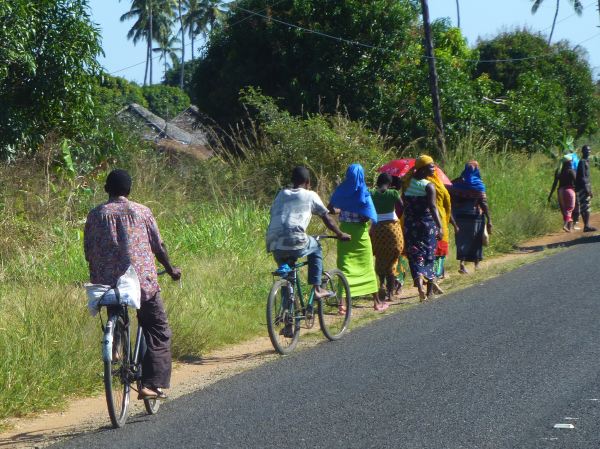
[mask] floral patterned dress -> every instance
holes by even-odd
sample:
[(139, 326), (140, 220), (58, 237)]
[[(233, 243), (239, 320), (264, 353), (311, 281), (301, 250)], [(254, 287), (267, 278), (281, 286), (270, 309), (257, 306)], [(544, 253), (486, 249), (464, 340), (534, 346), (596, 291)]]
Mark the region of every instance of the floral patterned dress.
[(413, 279), (416, 280), (420, 277), (429, 280), (435, 280), (434, 269), (434, 255), (437, 244), (436, 236), (437, 228), (428, 204), (426, 195), (413, 196), (409, 194), (410, 190), (404, 194), (404, 230), (405, 248), (409, 261), (409, 265)]

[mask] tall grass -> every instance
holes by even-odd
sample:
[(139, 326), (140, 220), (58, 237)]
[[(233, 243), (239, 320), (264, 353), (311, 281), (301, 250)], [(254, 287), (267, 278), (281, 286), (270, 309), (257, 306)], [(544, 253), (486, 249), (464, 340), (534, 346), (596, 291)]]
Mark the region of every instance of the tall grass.
[[(0, 223), (0, 363), (0, 419), (58, 406), (68, 397), (101, 390), (100, 321), (87, 315), (82, 284), (88, 277), (82, 250), (82, 230), (87, 210), (106, 199), (103, 190), (104, 171), (83, 179), (61, 179), (47, 172), (44, 164), (35, 161), (18, 166), (0, 168), (0, 184), (2, 188)], [(272, 260), (264, 251), (264, 237), (271, 195), (262, 188), (277, 183), (276, 176), (267, 176), (252, 158), (226, 162), (218, 159), (200, 163), (133, 149), (127, 164), (135, 179), (131, 199), (148, 205), (154, 212), (174, 263), (183, 269), (182, 285), (160, 278), (174, 336), (173, 349), (176, 358), (197, 357), (216, 347), (241, 341), (265, 333), (264, 304), (271, 280)], [(488, 190), (495, 229), (490, 250), (494, 253), (509, 250), (519, 241), (560, 227), (560, 216), (557, 210), (546, 205), (547, 192), (552, 180), (553, 163), (541, 156), (529, 157), (507, 151), (498, 153), (491, 150), (492, 142), (474, 134), (460, 142), (444, 169), (450, 177), (458, 176), (466, 160), (478, 159)], [(325, 200), (336, 180), (331, 174), (323, 170), (320, 174), (320, 192)], [(329, 262), (335, 258), (333, 243), (328, 250)], [(394, 157), (381, 154), (370, 159)]]

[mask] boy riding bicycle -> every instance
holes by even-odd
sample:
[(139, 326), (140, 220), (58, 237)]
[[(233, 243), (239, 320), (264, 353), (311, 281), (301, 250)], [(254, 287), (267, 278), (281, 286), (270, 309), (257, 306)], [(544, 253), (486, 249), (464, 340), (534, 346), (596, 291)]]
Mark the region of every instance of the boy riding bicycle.
[(314, 298), (319, 299), (332, 294), (321, 287), (321, 279), (323, 266), (321, 246), (315, 238), (306, 234), (306, 229), (313, 214), (321, 217), (325, 226), (333, 232), (341, 240), (346, 241), (350, 240), (351, 236), (341, 231), (331, 216), (317, 193), (310, 191), (310, 174), (307, 168), (302, 166), (298, 166), (293, 169), (291, 177), (293, 188), (284, 188), (276, 195), (270, 210), (270, 221), (266, 236), (267, 252), (272, 252), (275, 260), (278, 265), (307, 256), (308, 264), (308, 283), (314, 286)]

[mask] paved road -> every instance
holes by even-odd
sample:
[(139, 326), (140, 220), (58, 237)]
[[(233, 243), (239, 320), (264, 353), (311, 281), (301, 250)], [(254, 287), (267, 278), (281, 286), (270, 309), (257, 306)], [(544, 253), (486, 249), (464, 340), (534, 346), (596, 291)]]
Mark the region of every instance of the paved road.
[[(326, 343), (215, 384), (206, 389), (163, 405), (158, 416), (135, 418), (121, 431), (108, 430), (77, 438), (55, 447), (66, 448), (284, 448), (416, 448), (420, 449), (545, 448), (600, 448), (600, 295), (596, 284), (600, 269), (600, 240), (568, 250), (441, 300), (388, 317), (352, 333), (338, 343)], [(556, 423), (573, 423), (574, 430), (554, 429)]]

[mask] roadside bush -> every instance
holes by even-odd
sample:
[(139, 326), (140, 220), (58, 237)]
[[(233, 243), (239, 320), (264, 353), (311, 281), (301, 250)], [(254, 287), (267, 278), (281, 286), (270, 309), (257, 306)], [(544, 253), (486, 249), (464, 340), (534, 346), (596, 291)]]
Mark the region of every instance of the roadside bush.
[(95, 99), (99, 107), (104, 108), (106, 112), (113, 113), (132, 103), (136, 103), (147, 108), (149, 103), (144, 96), (142, 88), (135, 83), (120, 77), (113, 77), (109, 75), (103, 75), (94, 92)]
[(190, 106), (190, 99), (186, 93), (177, 87), (162, 85), (143, 86), (142, 92), (148, 104), (149, 109), (154, 113), (166, 120), (171, 119)]
[[(340, 113), (333, 115), (309, 114), (305, 117), (296, 117), (278, 107), (274, 100), (250, 89), (242, 94), (242, 103), (255, 113), (254, 130), (248, 129), (238, 135), (237, 141), (241, 143), (251, 143), (243, 145), (244, 158), (238, 162), (248, 179), (255, 179), (257, 191), (271, 193), (288, 182), (291, 168), (296, 165), (305, 165), (312, 171), (314, 180), (321, 184), (320, 189), (331, 187), (330, 183), (337, 178), (343, 178), (347, 167), (354, 162), (362, 163), (367, 173), (372, 172), (390, 157), (390, 151), (385, 149), (385, 138), (371, 131), (363, 123), (351, 121), (347, 116)], [(255, 138), (250, 139), (243, 134), (254, 133)]]

